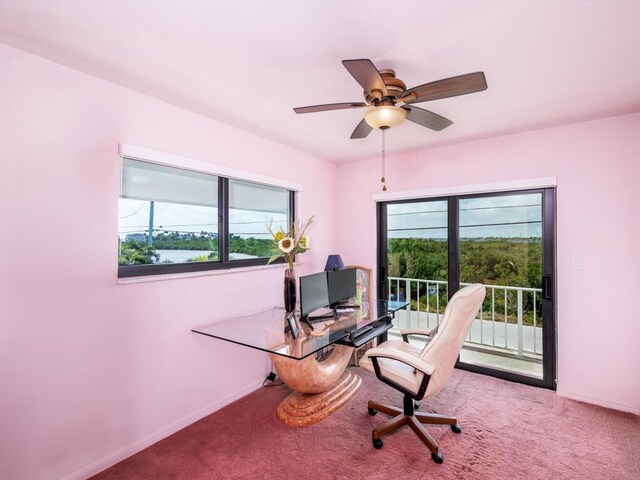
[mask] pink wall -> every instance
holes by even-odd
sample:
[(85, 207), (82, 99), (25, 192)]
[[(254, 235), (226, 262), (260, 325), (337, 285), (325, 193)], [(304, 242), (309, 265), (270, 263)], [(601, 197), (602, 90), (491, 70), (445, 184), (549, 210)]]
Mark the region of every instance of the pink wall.
[[(555, 176), (557, 180), (557, 272), (559, 284), (558, 299), (558, 393), (574, 398), (640, 413), (640, 376), (637, 370), (640, 363), (640, 323), (638, 319), (637, 282), (640, 265), (639, 245), (640, 237), (640, 113), (611, 118), (387, 157), (387, 185), (391, 192)], [(366, 265), (376, 265), (375, 209), (371, 194), (380, 193), (380, 160), (375, 159), (339, 166), (340, 204), (349, 206), (341, 210), (339, 219), (341, 236), (350, 240), (339, 247), (345, 261)], [(584, 257), (584, 269), (580, 271), (570, 269), (573, 255)]]
[(303, 214), (317, 214), (311, 251), (304, 255), (298, 274), (322, 269), (327, 254), (336, 250), (330, 220), (336, 209), (335, 165), (0, 44), (0, 143), (2, 156), (0, 182), (0, 479), (58, 479), (78, 471), (81, 478), (130, 453), (211, 409), (219, 407), (264, 379), (268, 366), (265, 354), (192, 334), (191, 327), (270, 306), (281, 299), (282, 268), (130, 285), (117, 285), (117, 252), (118, 142), (125, 142), (303, 183)]
[[(298, 274), (322, 269), (327, 253), (340, 252), (347, 263), (375, 265), (375, 215), (371, 194), (379, 192), (378, 160), (338, 166), (0, 44), (0, 144), (2, 156), (0, 186), (0, 477), (14, 480), (87, 476), (243, 393), (261, 381), (268, 366), (264, 354), (196, 336), (189, 331), (192, 326), (271, 306), (280, 297), (282, 270), (275, 269), (118, 286), (116, 274), (118, 169), (117, 143), (129, 143), (304, 183), (303, 210), (319, 216), (313, 234), (313, 250), (305, 255)], [(640, 114), (637, 114), (390, 157), (387, 182), (392, 191), (548, 176), (558, 176), (559, 373), (561, 393), (630, 410), (640, 409), (640, 378), (637, 374), (640, 333), (632, 288), (638, 269), (638, 176)], [(569, 270), (572, 255), (583, 256), (584, 271)], [(329, 220), (337, 210), (340, 216), (338, 230)]]

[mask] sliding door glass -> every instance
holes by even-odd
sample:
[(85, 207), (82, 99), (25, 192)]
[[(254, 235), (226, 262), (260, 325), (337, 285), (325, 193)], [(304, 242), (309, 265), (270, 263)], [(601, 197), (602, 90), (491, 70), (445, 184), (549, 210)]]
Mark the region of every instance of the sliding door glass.
[(543, 321), (541, 309), (542, 273), (542, 193), (530, 193), (461, 198), (459, 202), (459, 236), (460, 280), (461, 286), (473, 283), (483, 283), (486, 287), (486, 298), (478, 317), (473, 323), (459, 360), (464, 363), (489, 367), (542, 378), (543, 347)]
[(411, 302), (407, 309), (396, 314), (395, 327), (390, 333), (398, 335), (397, 329), (414, 327), (431, 329), (436, 327), (440, 320), (448, 299), (448, 230), (447, 201), (422, 201), (387, 204), (387, 247), (388, 291), (390, 299), (405, 300)]

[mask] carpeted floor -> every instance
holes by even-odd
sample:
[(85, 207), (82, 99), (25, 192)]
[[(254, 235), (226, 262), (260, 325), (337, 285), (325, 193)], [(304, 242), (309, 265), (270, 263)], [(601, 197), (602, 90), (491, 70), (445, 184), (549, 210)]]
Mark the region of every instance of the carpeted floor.
[(373, 449), (370, 430), (388, 418), (382, 414), (372, 417), (367, 414), (366, 400), (375, 399), (401, 405), (401, 397), (397, 392), (377, 381), (374, 375), (357, 368), (363, 380), (362, 387), (346, 406), (321, 423), (302, 429), (287, 427), (275, 417), (276, 406), (290, 392), (286, 386), (262, 388), (97, 475), (96, 479), (391, 479), (519, 479), (591, 479), (640, 480), (640, 417), (557, 397), (554, 392), (504, 381), (463, 371), (456, 370), (445, 388), (432, 400), (423, 402), (422, 409), (457, 415), (463, 434), (456, 435), (448, 427), (428, 426), (444, 457), (443, 465), (432, 463), (428, 450), (407, 426), (384, 439), (384, 447), (380, 450)]

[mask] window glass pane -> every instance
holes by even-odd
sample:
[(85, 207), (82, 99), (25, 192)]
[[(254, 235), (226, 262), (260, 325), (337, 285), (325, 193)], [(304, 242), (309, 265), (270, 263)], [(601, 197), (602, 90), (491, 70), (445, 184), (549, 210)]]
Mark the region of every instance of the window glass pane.
[(447, 239), (447, 201), (428, 201), (426, 202), (419, 202), (392, 204), (387, 205), (387, 228), (389, 233), (389, 237), (396, 238), (424, 238)]
[(218, 260), (218, 176), (211, 175), (124, 158), (122, 162), (122, 185), (118, 211), (119, 245), (119, 265), (135, 265), (155, 263), (182, 263)]
[(541, 288), (542, 271), (541, 243), (542, 229), (542, 195), (539, 193), (502, 195), (461, 199), (459, 203), (460, 227), (460, 280), (464, 283), (480, 283), (513, 287)]
[[(448, 301), (448, 201), (430, 200), (391, 204), (387, 204), (387, 242), (388, 290), (390, 299), (410, 302), (411, 312), (403, 310), (397, 312), (393, 325), (397, 328), (415, 327), (432, 329), (439, 325)], [(398, 334), (398, 330), (392, 330), (391, 335)]]
[(473, 322), (460, 358), (463, 363), (477, 365), (534, 377), (543, 378), (543, 363), (542, 346), (544, 318), (542, 314), (541, 293), (543, 268), (542, 219), (542, 193), (514, 193), (506, 195), (491, 195), (460, 199), (459, 206), (460, 225), (459, 234), (459, 268), (461, 284), (482, 283), (486, 288), (486, 297), (477, 316)]
[(460, 239), (514, 238), (527, 239), (541, 236), (541, 194), (530, 194), (474, 198), (460, 200)]
[(268, 257), (272, 254), (272, 244), (270, 235), (266, 226), (272, 221), (274, 230), (280, 229), (287, 230), (290, 223), (289, 200), (290, 192), (285, 189), (230, 179), (229, 187), (229, 260)]

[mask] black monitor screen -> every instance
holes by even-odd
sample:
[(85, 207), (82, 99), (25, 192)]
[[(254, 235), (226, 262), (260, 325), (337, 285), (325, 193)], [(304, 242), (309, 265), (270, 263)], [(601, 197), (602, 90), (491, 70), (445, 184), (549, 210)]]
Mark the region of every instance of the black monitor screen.
[(300, 277), (300, 299), (301, 317), (307, 317), (311, 312), (329, 305), (327, 278), (326, 272), (319, 273)]
[(343, 301), (356, 295), (356, 269), (345, 269), (341, 270), (331, 271), (327, 272), (328, 278), (329, 304), (334, 305), (338, 304)]

